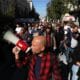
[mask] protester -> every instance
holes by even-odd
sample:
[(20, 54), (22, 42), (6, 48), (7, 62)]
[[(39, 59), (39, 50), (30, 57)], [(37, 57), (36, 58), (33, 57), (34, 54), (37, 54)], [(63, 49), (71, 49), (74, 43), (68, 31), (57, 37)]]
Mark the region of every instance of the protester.
[(20, 50), (16, 45), (12, 50), (13, 54), (14, 52), (16, 64), (20, 69), (20, 67), (25, 65), (29, 66), (28, 69), (28, 74), (27, 72), (28, 75), (27, 80), (51, 80), (52, 77), (53, 75), (53, 79), (52, 80), (58, 80), (62, 80), (61, 76), (60, 73), (61, 75), (60, 71), (58, 61), (55, 55), (54, 54), (53, 52), (51, 55), (51, 52), (46, 52), (45, 45), (46, 47), (46, 38), (43, 36), (37, 36), (33, 38), (32, 43), (32, 47), (31, 45), (32, 49), (32, 54), (28, 54), (27, 52), (26, 56), (25, 56), (23, 61), (20, 61), (20, 57), (19, 54)]

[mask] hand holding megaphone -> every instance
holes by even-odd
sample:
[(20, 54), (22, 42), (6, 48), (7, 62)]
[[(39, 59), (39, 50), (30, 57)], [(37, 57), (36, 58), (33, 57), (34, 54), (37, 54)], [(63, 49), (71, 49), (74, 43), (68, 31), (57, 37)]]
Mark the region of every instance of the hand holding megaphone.
[(20, 50), (25, 51), (26, 54), (31, 48), (32, 47), (28, 47), (30, 46), (24, 41), (18, 38), (15, 34), (10, 31), (8, 31), (3, 35), (3, 39), (5, 39), (5, 40), (10, 42), (17, 46)]
[(21, 49), (19, 47), (15, 46), (12, 50), (13, 54), (15, 55), (15, 59), (19, 59), (19, 53)]

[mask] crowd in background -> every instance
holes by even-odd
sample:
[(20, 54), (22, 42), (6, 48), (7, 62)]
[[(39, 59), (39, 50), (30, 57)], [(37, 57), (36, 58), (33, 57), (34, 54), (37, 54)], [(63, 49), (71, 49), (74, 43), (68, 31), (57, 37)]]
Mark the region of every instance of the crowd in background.
[[(26, 23), (21, 24), (17, 23), (15, 29), (14, 31), (13, 29), (14, 34), (18, 37), (23, 40), (27, 43), (28, 43), (29, 46), (31, 46), (31, 43), (34, 37), (40, 35), (42, 35), (46, 37), (46, 50), (54, 53), (56, 56), (58, 58), (61, 71), (62, 79), (65, 80), (80, 80), (80, 27), (78, 25), (71, 21), (67, 21), (61, 22), (62, 21), (56, 22), (49, 22), (43, 21), (45, 22), (38, 22), (26, 24)], [(12, 55), (12, 53), (10, 52), (11, 54), (8, 55), (11, 55), (13, 58), (13, 59), (10, 60), (9, 58), (10, 63), (11, 65), (11, 61), (14, 63), (15, 63), (14, 61), (14, 55)], [(7, 51), (11, 51), (11, 48), (10, 49)], [(13, 47), (13, 46), (14, 45), (10, 46)], [(22, 53), (21, 56), (23, 56)], [(15, 78), (11, 79), (14, 80), (14, 79)]]
[(34, 37), (40, 35), (42, 35), (46, 37), (46, 49), (50, 51), (55, 53), (59, 61), (62, 73), (63, 80), (79, 80), (80, 78), (80, 71), (79, 73), (80, 69), (80, 27), (78, 25), (71, 21), (57, 22), (53, 23), (55, 22), (48, 22), (44, 21), (46, 22), (40, 22), (28, 24), (25, 23), (24, 25), (16, 24), (15, 33), (18, 37), (22, 39), (26, 42), (31, 46), (31, 42), (33, 38)]

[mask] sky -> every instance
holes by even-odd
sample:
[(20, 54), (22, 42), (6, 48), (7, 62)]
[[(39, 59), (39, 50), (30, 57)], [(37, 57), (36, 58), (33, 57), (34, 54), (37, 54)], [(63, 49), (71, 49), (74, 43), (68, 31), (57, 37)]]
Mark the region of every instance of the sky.
[(34, 6), (37, 13), (39, 13), (40, 17), (42, 17), (46, 16), (46, 12), (47, 4), (49, 1), (50, 0), (32, 0)]

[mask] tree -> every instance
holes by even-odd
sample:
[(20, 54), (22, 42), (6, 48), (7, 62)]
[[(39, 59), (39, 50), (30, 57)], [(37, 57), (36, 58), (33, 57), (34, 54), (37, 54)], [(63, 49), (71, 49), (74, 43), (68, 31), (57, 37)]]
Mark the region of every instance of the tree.
[(14, 17), (15, 15), (15, 5), (13, 4), (15, 4), (14, 0), (10, 0), (8, 4), (7, 11), (6, 12), (6, 16), (8, 16), (11, 17), (9, 16)]
[(47, 15), (50, 20), (53, 16), (53, 13), (51, 4), (50, 1), (47, 5)]
[(14, 0), (0, 0), (0, 16), (3, 17), (1, 16), (6, 17), (4, 16), (9, 17), (14, 17), (15, 9), (15, 4)]
[(47, 16), (54, 19), (60, 19), (62, 15), (63, 14), (68, 11), (67, 10), (67, 9), (64, 5), (64, 4), (63, 0), (50, 0), (52, 1), (48, 3), (47, 8)]
[(32, 8), (32, 11), (30, 11), (29, 16), (29, 18), (34, 18), (35, 20), (39, 20), (39, 14), (36, 12), (35, 8)]

